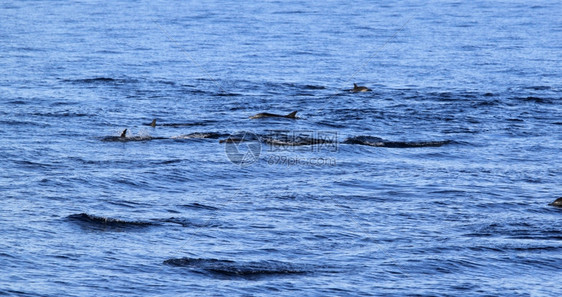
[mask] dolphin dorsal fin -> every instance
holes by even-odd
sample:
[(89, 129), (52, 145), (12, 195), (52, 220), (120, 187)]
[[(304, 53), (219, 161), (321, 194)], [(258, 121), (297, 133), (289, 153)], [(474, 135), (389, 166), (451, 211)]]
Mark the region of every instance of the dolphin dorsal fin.
[(155, 127), (156, 125), (156, 119), (153, 119), (153, 120), (150, 125), (150, 126)]
[(285, 116), (288, 118), (296, 118), (297, 111), (294, 111), (292, 112)]
[(357, 84), (356, 83), (352, 84), (354, 85), (354, 88), (358, 88)]
[(120, 136), (121, 138), (125, 138), (126, 137), (127, 129), (124, 129)]

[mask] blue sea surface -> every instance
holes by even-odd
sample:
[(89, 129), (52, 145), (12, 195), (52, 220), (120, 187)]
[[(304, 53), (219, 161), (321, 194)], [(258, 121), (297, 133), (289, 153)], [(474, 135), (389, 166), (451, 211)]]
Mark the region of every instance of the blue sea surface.
[[(562, 194), (562, 2), (558, 1), (360, 1), (66, 1), (42, 0), (0, 2), (0, 219), (0, 296), (558, 296), (562, 291), (562, 209), (548, 205)], [(297, 110), (297, 119), (280, 117), (249, 119), (262, 112), (285, 115)], [(351, 92), (354, 83), (373, 89), (369, 92)]]

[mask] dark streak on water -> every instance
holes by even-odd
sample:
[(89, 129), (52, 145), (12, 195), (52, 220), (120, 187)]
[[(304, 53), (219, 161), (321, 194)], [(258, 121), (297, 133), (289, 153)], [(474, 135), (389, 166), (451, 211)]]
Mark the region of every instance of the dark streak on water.
[(77, 222), (83, 226), (87, 226), (99, 228), (105, 228), (118, 229), (131, 228), (146, 227), (154, 225), (153, 223), (144, 221), (131, 221), (112, 218), (104, 217), (97, 216), (84, 213), (75, 214), (68, 216), (69, 220)]
[(307, 273), (307, 268), (312, 272), (311, 267), (307, 267), (303, 265), (299, 265), (291, 263), (285, 263), (277, 261), (267, 261), (255, 262), (239, 263), (229, 260), (207, 259), (196, 259), (184, 257), (185, 258), (171, 259), (164, 261), (164, 264), (174, 266), (190, 268), (195, 271), (201, 270), (222, 276), (247, 278), (248, 279), (255, 280), (261, 277), (281, 275), (303, 274)]
[[(0, 204), (0, 296), (137, 296), (141, 295), (198, 296), (405, 296), (556, 296), (560, 294), (562, 237), (562, 208), (549, 204), (562, 195), (562, 49), (561, 4), (553, 0), (532, 4), (505, 2), (385, 2), (382, 6), (365, 1), (291, 2), (212, 2), (108, 1), (63, 2), (42, 0), (0, 3), (0, 135), (1, 139)], [(225, 153), (250, 143), (259, 149), (259, 158), (243, 166), (231, 163)], [(259, 112), (286, 114), (298, 109), (299, 120), (280, 118), (248, 119)], [(353, 82), (370, 87), (372, 92), (350, 93)], [(127, 137), (118, 137), (127, 128)]]

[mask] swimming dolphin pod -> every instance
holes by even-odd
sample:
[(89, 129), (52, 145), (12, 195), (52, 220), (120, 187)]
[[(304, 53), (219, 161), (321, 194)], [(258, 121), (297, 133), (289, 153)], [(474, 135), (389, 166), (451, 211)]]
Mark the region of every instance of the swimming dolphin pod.
[(296, 115), (298, 111), (294, 111), (286, 115), (282, 115), (269, 113), (259, 113), (255, 115), (250, 117), (250, 119), (266, 118), (271, 117), (279, 117), (284, 118), (297, 119)]
[[(411, 148), (438, 147), (454, 143), (454, 141), (448, 140), (412, 141), (391, 141), (373, 136), (356, 136), (347, 138), (343, 142), (339, 142), (335, 136), (330, 134), (313, 136), (308, 134), (282, 133), (277, 132), (273, 133), (257, 134), (249, 132), (242, 132), (234, 134), (228, 134), (213, 132), (196, 132), (188, 134), (169, 137), (135, 136), (126, 136), (127, 128), (118, 136), (110, 136), (100, 139), (106, 142), (120, 142), (139, 141), (162, 140), (167, 139), (171, 140), (206, 139), (219, 139), (220, 144), (226, 143), (259, 142), (278, 147), (296, 146), (327, 145), (332, 144), (327, 148), (331, 148), (339, 143), (343, 144), (362, 145), (374, 147), (397, 148)], [(561, 201), (556, 202), (555, 206), (562, 205), (562, 198)]]

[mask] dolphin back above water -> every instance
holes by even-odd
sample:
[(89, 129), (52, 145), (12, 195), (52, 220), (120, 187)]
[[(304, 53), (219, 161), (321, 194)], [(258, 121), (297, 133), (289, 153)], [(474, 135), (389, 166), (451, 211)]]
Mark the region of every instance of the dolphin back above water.
[(297, 117), (296, 118), (297, 111), (294, 111), (286, 115), (281, 115), (269, 113), (259, 113), (255, 115), (250, 117), (250, 119), (266, 118), (271, 117), (280, 117), (285, 118), (296, 119)]
[(353, 89), (350, 90), (353, 92), (365, 92), (370, 91), (372, 90), (364, 86), (358, 86), (355, 82), (354, 85)]
[(549, 204), (549, 205), (558, 207), (562, 207), (562, 197), (557, 198), (556, 200)]

